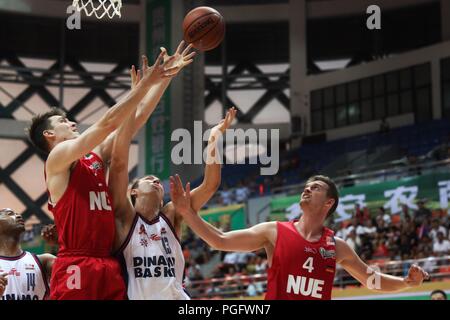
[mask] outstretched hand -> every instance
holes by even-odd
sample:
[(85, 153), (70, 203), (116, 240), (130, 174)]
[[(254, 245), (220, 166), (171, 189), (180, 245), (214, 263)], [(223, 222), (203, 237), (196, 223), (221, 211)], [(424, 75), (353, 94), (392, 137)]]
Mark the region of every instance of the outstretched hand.
[(408, 286), (418, 286), (422, 284), (423, 280), (427, 279), (429, 278), (429, 274), (416, 264), (413, 264), (410, 268), (408, 272), (408, 274), (405, 280)]
[(167, 53), (166, 53), (165, 49), (162, 48), (160, 53), (154, 64), (151, 66), (148, 65), (148, 59), (144, 54), (142, 57), (142, 70), (136, 70), (136, 67), (133, 65), (130, 70), (130, 73), (132, 85), (132, 89), (136, 87), (139, 83), (144, 82), (145, 85), (150, 85), (162, 80), (162, 79), (167, 78), (173, 77), (179, 70), (179, 66), (171, 66), (176, 57), (174, 56), (166, 57)]
[(190, 44), (184, 48), (186, 42), (181, 41), (176, 50), (174, 54), (171, 56), (167, 54), (167, 50), (163, 47), (161, 47), (161, 51), (165, 53), (164, 56), (164, 60), (165, 64), (169, 59), (172, 59), (166, 67), (171, 68), (172, 72), (168, 77), (173, 77), (177, 75), (183, 68), (187, 66), (193, 62), (193, 58), (196, 54), (195, 50), (191, 52), (193, 46)]
[(191, 208), (190, 189), (190, 185), (189, 181), (186, 185), (186, 189), (184, 189), (179, 175), (175, 175), (175, 179), (173, 176), (170, 176), (170, 194), (172, 202), (177, 212), (184, 216), (194, 213), (193, 209)]
[(52, 224), (53, 225), (47, 225), (42, 228), (41, 233), (42, 238), (50, 245), (57, 245), (58, 241), (58, 236), (56, 228), (56, 225)]
[(212, 128), (210, 134), (210, 138), (213, 141), (218, 138), (217, 136), (219, 132), (223, 135), (225, 132), (231, 125), (236, 116), (237, 110), (235, 107), (230, 107), (232, 108), (229, 108), (224, 119), (221, 120), (217, 125)]

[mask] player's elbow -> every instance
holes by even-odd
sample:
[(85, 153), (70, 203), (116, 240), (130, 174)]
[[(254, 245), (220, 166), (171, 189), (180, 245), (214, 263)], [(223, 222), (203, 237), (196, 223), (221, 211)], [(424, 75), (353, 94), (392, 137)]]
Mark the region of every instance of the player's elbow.
[(108, 132), (112, 132), (114, 131), (120, 126), (124, 119), (122, 119), (118, 116), (117, 112), (114, 111), (114, 108), (110, 108), (100, 121), (98, 125), (102, 127), (102, 129)]
[(102, 131), (109, 133), (113, 132), (114, 131), (118, 128), (119, 124), (119, 122), (112, 118), (106, 117), (104, 117), (98, 124)]

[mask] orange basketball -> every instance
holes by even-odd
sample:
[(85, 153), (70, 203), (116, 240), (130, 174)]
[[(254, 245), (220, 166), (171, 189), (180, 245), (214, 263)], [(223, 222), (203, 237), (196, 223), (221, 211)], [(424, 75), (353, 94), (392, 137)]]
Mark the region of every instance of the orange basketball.
[(198, 7), (190, 11), (185, 17), (183, 22), (184, 40), (188, 43), (192, 43), (193, 47), (201, 51), (209, 51), (219, 46), (223, 39), (225, 34), (225, 21), (218, 11), (210, 7)]

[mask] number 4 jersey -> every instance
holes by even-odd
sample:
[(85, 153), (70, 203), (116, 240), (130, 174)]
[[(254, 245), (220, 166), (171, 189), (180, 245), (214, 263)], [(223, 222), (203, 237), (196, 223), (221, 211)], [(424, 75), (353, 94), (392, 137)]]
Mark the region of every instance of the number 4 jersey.
[(7, 273), (7, 277), (8, 283), (5, 291), (2, 297), (2, 300), (40, 300), (47, 299), (49, 292), (48, 282), (40, 262), (36, 255), (25, 251), (21, 255), (14, 257), (10, 257), (0, 256), (0, 274)]
[(324, 227), (321, 239), (316, 242), (309, 242), (302, 237), (294, 225), (295, 220), (288, 222), (277, 222), (277, 238), (272, 260), (272, 264), (268, 271), (268, 282), (266, 299), (273, 300), (327, 300), (331, 299), (331, 295), (336, 267), (336, 248), (333, 230)]

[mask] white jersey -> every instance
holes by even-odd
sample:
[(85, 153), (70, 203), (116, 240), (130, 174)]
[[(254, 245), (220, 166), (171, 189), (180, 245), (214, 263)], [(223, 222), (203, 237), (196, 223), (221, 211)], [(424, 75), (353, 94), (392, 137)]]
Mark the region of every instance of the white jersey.
[(125, 272), (125, 279), (127, 283), (127, 292), (129, 300), (186, 300), (190, 299), (183, 287), (183, 280), (185, 263), (183, 254), (179, 240), (170, 222), (166, 216), (161, 213), (153, 220), (149, 221), (139, 214), (137, 212), (129, 233), (125, 241), (118, 252), (119, 259)]
[(35, 255), (24, 250), (21, 255), (14, 257), (10, 257), (0, 256), (0, 274), (7, 273), (7, 277), (8, 283), (5, 291), (2, 297), (2, 300), (42, 300), (48, 298), (49, 288), (47, 280), (41, 263)]

